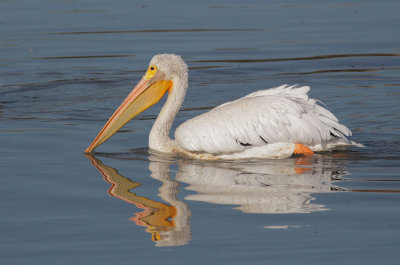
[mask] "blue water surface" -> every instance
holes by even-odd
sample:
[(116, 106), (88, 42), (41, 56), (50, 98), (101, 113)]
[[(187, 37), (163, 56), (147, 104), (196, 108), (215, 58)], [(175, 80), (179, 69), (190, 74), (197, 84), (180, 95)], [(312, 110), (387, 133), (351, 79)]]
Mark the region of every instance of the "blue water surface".
[[(0, 264), (398, 264), (400, 256), (400, 132), (400, 21), (398, 1), (193, 1), (132, 1), (0, 0), (0, 168), (2, 184), (0, 188)], [(282, 160), (206, 162), (155, 153), (148, 149), (148, 133), (163, 103), (148, 109), (99, 148), (93, 157), (83, 153), (111, 114), (142, 76), (152, 56), (164, 52), (180, 54), (190, 67), (189, 88), (185, 102), (174, 123), (173, 130), (184, 121), (227, 101), (236, 99), (254, 91), (287, 83), (311, 86), (310, 96), (320, 99), (353, 133), (352, 140), (362, 143), (367, 147), (315, 155), (311, 158), (291, 158)]]

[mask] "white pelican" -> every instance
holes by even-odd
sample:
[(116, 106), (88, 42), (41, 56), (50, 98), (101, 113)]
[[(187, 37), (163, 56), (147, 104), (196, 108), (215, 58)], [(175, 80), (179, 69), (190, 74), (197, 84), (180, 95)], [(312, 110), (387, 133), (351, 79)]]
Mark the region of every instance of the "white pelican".
[(113, 114), (92, 143), (84, 152), (89, 153), (109, 138), (130, 120), (159, 101), (168, 90), (168, 97), (157, 118), (151, 130), (149, 137), (149, 147), (154, 150), (165, 153), (181, 153), (199, 159), (279, 158), (285, 158), (295, 154), (311, 154), (316, 151), (331, 150), (341, 146), (360, 145), (347, 139), (352, 133), (347, 127), (339, 123), (337, 119), (331, 112), (317, 104), (316, 99), (310, 99), (307, 94), (309, 87), (304, 87), (283, 85), (275, 88), (257, 91), (237, 100), (223, 104), (203, 114), (185, 122), (178, 127), (175, 132), (175, 140), (170, 139), (169, 134), (173, 121), (183, 102), (188, 84), (188, 67), (181, 57), (173, 54), (160, 54), (153, 57), (146, 72), (140, 81)]

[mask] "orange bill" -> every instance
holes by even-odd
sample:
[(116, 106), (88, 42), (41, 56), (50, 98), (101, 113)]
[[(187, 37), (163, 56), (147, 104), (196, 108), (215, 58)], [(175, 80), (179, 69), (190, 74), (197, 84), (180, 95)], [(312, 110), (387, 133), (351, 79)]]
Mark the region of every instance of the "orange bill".
[(89, 147), (85, 151), (85, 153), (91, 153), (96, 148), (107, 140), (128, 122), (143, 111), (157, 103), (172, 86), (172, 81), (163, 79), (163, 74), (159, 73), (153, 73), (155, 67), (149, 67), (149, 69), (140, 81), (136, 86), (117, 109), (107, 122)]

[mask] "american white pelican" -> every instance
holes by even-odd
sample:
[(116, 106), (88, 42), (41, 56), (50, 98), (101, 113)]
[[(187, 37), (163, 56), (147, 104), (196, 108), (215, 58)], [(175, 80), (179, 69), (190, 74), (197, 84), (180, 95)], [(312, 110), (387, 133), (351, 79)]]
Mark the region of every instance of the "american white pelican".
[(170, 139), (169, 134), (173, 121), (183, 102), (188, 84), (188, 67), (181, 57), (173, 54), (160, 54), (153, 57), (146, 72), (140, 81), (117, 109), (85, 152), (90, 153), (110, 137), (134, 117), (159, 101), (168, 90), (168, 97), (153, 126), (149, 136), (149, 147), (154, 150), (165, 153), (181, 153), (199, 159), (229, 159), (252, 158), (282, 158), (289, 157), (294, 154), (311, 154), (315, 151), (331, 150), (341, 146), (360, 145), (347, 139), (352, 133), (347, 127), (339, 123), (337, 119), (331, 112), (317, 104), (316, 99), (310, 99), (307, 94), (309, 87), (304, 87), (283, 85), (275, 88), (257, 91), (237, 100), (223, 104), (203, 114), (185, 122), (178, 127), (175, 132), (175, 140)]

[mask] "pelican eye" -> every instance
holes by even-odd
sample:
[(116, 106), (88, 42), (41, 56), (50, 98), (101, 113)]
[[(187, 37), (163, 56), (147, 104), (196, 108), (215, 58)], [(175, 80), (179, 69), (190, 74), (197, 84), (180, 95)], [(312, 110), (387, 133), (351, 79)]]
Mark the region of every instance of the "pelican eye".
[(154, 65), (150, 65), (148, 69), (145, 76), (147, 78), (145, 79), (149, 79), (151, 78), (155, 75), (157, 71), (157, 67)]

